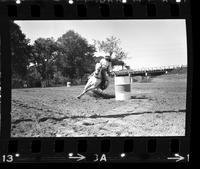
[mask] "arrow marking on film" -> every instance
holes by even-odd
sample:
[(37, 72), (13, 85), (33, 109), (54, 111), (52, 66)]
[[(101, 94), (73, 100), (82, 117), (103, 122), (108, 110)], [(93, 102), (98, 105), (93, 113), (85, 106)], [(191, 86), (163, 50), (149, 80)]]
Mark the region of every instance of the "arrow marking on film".
[(71, 159), (77, 159), (77, 161), (79, 161), (85, 159), (86, 157), (80, 154), (76, 154), (79, 156), (77, 156), (72, 157), (74, 156), (70, 157), (72, 156), (68, 157)]
[(180, 154), (175, 154), (175, 157), (169, 157), (166, 159), (172, 160), (176, 160), (176, 162), (183, 160), (184, 160), (184, 157), (179, 155)]

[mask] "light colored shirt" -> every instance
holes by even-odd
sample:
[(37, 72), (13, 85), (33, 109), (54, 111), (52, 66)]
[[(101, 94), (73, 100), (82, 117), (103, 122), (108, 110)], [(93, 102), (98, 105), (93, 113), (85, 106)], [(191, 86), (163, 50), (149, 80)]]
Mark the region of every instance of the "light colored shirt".
[(112, 70), (111, 62), (110, 62), (103, 58), (103, 59), (100, 60), (100, 63), (102, 67), (102, 69), (106, 69), (107, 71), (111, 72)]

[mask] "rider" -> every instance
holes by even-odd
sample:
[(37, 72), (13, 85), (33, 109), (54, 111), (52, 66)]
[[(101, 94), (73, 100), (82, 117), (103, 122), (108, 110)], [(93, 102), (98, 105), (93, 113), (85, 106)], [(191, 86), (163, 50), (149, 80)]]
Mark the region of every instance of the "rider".
[(112, 71), (111, 61), (111, 57), (108, 55), (106, 56), (100, 60), (100, 62), (96, 64), (98, 64), (101, 66), (96, 66), (95, 71), (95, 72), (96, 77), (101, 69), (102, 79), (102, 83), (100, 84), (100, 88), (103, 90), (107, 88), (109, 84), (108, 75), (110, 75)]

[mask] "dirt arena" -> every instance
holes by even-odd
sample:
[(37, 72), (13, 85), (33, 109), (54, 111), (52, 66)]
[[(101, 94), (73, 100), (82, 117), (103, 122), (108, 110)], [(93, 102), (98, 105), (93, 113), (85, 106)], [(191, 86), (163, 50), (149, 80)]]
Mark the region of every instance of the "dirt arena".
[(85, 95), (80, 100), (75, 97), (83, 90), (84, 86), (73, 86), (69, 88), (65, 87), (39, 88), (13, 89), (12, 92), (12, 116), (11, 137), (86, 137), (101, 136), (99, 137), (110, 136), (185, 136), (186, 104), (186, 74), (173, 74), (171, 75), (164, 75), (151, 79), (151, 81), (147, 83), (135, 82), (132, 84), (131, 91), (132, 96), (131, 100), (123, 101), (116, 101), (114, 97), (114, 85), (113, 83), (106, 89), (102, 95), (96, 95), (91, 92)]

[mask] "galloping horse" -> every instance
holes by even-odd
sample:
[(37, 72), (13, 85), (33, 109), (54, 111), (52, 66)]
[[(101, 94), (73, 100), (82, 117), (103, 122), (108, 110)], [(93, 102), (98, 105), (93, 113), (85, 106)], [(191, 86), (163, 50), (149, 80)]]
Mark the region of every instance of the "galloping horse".
[(101, 70), (101, 66), (98, 62), (96, 65), (96, 70), (99, 69), (100, 71), (99, 70), (98, 75), (95, 75), (95, 73), (92, 73), (89, 77), (89, 79), (86, 85), (85, 86), (85, 87), (82, 93), (78, 96), (76, 97), (79, 99), (87, 92), (92, 90), (100, 88), (100, 85), (102, 81), (102, 77), (101, 72), (102, 68)]

